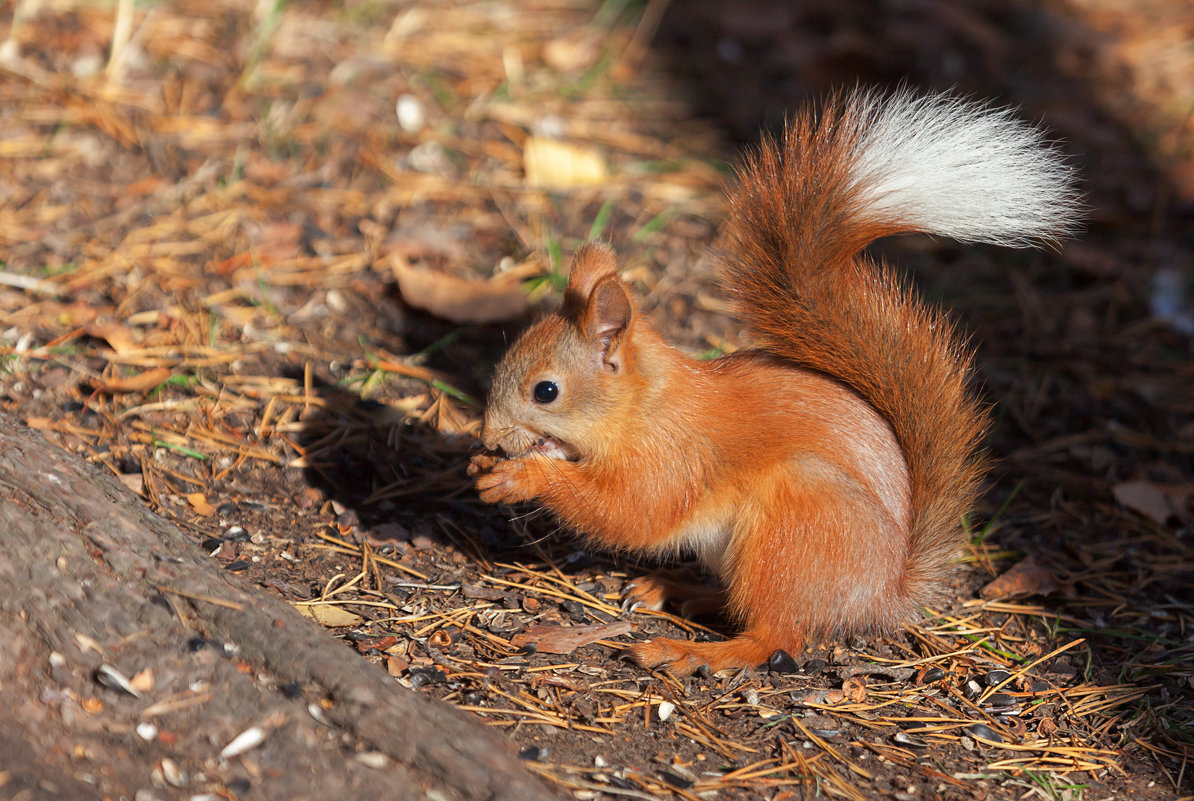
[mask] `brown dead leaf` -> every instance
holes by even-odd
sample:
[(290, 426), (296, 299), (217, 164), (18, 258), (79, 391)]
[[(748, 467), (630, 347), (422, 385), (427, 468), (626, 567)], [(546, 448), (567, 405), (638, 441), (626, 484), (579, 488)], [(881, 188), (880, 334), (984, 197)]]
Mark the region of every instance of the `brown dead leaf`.
[(140, 495), (144, 494), (144, 475), (141, 473), (122, 473), (117, 475), (117, 479), (128, 489), (134, 493)]
[(414, 266), (399, 254), (395, 254), (391, 260), (392, 269), (404, 300), (412, 306), (423, 309), (438, 317), (457, 323), (487, 323), (514, 319), (525, 313), (529, 307), (529, 299), (520, 286), (493, 280), (470, 280), (433, 269), (425, 269)]
[(511, 643), (517, 647), (534, 644), (538, 653), (567, 654), (578, 648), (598, 640), (628, 634), (631, 630), (631, 624), (627, 621), (618, 621), (613, 623), (566, 626), (539, 624), (511, 638)]
[(356, 625), (363, 621), (362, 617), (340, 606), (324, 603), (294, 605), (299, 613), (317, 621), (322, 625), (329, 628), (336, 628)]
[(825, 693), (823, 701), (826, 704), (836, 704), (840, 703), (846, 699), (846, 695), (842, 690), (836, 689), (832, 689)]
[(980, 596), (986, 599), (1017, 597), (1032, 595), (1046, 595), (1057, 590), (1057, 585), (1050, 572), (1036, 563), (1034, 558), (1030, 555), (980, 589)]
[(152, 669), (147, 667), (139, 671), (130, 678), (129, 683), (135, 689), (143, 693), (148, 693), (152, 691), (155, 685), (155, 679)]
[(164, 367), (157, 367), (135, 375), (109, 379), (100, 379), (92, 381), (92, 386), (98, 391), (109, 394), (117, 394), (148, 391), (155, 388), (171, 376), (171, 369)]
[(189, 503), (195, 512), (202, 516), (210, 516), (216, 513), (216, 508), (210, 504), (203, 493), (198, 492), (185, 495), (188, 505)]
[(1172, 518), (1183, 519), (1187, 513), (1186, 506), (1194, 491), (1194, 484), (1161, 484), (1145, 481), (1130, 481), (1117, 484), (1111, 489), (1116, 500), (1122, 506), (1138, 513), (1161, 525), (1166, 525)]
[(595, 63), (600, 53), (600, 41), (593, 33), (586, 31), (560, 37), (549, 42), (543, 48), (543, 60), (554, 69), (564, 72), (577, 72), (588, 69)]
[(431, 426), (441, 434), (458, 435), (468, 435), (477, 429), (479, 421), (466, 413), (444, 393), (435, 392), (435, 399), (425, 412), (420, 415), (420, 419)]
[(843, 683), (842, 690), (850, 701), (854, 703), (862, 703), (866, 701), (867, 696), (866, 683), (864, 678), (856, 676), (846, 679)]
[(531, 136), (526, 140), (523, 156), (527, 185), (547, 189), (566, 189), (604, 184), (608, 178), (608, 170), (604, 160), (595, 149), (539, 136)]
[(94, 338), (106, 341), (117, 354), (124, 354), (137, 349), (138, 346), (135, 339), (135, 332), (128, 326), (123, 323), (112, 320), (94, 322), (84, 328), (85, 333)]

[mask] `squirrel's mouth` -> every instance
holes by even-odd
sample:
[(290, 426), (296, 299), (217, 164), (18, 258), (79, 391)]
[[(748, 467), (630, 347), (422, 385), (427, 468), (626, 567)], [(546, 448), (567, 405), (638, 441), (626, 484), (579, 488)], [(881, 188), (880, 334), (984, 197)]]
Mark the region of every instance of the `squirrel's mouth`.
[(552, 436), (545, 434), (535, 438), (523, 454), (536, 453), (550, 458), (576, 462), (580, 455), (568, 444)]

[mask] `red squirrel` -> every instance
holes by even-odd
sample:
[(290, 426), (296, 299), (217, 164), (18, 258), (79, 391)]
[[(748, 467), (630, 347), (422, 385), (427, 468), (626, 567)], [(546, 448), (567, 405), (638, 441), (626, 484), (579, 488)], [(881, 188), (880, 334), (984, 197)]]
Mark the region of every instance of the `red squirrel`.
[[(890, 269), (859, 252), (878, 237), (915, 232), (1014, 246), (1057, 243), (1078, 216), (1073, 172), (1037, 130), (1004, 111), (945, 95), (855, 91), (792, 119), (779, 142), (768, 139), (741, 166), (718, 259), (721, 278), (756, 347), (711, 360), (693, 359), (666, 343), (639, 311), (609, 246), (589, 242), (575, 254), (561, 310), (536, 322), (513, 344), (497, 366), (482, 428), (483, 447), (469, 467), (484, 502), (536, 501), (598, 546), (663, 555), (693, 551), (722, 582), (725, 610), (742, 631), (726, 641), (702, 642), (660, 638), (630, 646), (630, 656), (643, 667), (665, 666), (677, 673), (764, 663), (777, 648), (796, 654), (810, 638), (886, 632), (940, 597), (942, 581), (964, 542), (963, 519), (975, 499), (985, 466), (977, 450), (989, 418), (968, 385), (972, 354), (944, 314), (927, 306)], [(680, 587), (650, 576), (631, 583), (627, 600), (658, 607)]]

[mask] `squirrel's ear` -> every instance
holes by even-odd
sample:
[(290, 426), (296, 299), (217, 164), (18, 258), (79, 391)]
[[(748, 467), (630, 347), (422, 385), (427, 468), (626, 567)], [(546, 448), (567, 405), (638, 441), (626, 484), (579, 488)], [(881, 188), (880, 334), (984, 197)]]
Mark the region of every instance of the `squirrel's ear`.
[(577, 316), (583, 311), (598, 281), (617, 272), (617, 265), (615, 253), (608, 245), (598, 242), (588, 242), (580, 247), (575, 253), (570, 270), (568, 283), (565, 292), (565, 309), (571, 309)]
[(616, 373), (621, 367), (621, 346), (634, 320), (634, 306), (626, 287), (615, 273), (604, 277), (592, 289), (579, 320), (579, 326), (588, 340), (599, 348), (602, 361), (605, 366)]

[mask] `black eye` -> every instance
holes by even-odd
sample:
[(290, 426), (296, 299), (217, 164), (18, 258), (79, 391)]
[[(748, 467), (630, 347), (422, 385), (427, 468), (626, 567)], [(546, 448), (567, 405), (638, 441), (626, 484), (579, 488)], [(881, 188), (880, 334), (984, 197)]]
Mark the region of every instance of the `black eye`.
[(552, 402), (559, 396), (559, 389), (555, 382), (549, 381), (540, 381), (535, 386), (533, 390), (533, 397), (535, 401), (541, 404), (547, 404)]

